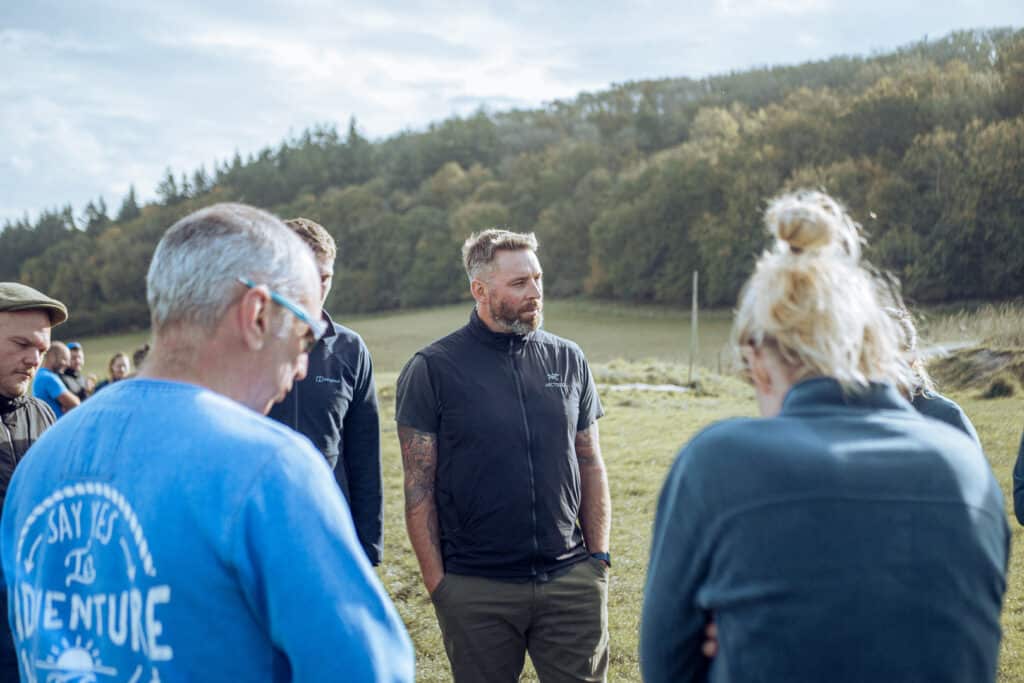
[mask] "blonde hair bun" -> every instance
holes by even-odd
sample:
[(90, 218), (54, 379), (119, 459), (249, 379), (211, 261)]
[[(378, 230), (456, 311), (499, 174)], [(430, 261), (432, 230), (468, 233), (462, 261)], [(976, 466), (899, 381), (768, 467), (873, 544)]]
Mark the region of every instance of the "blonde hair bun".
[(803, 190), (776, 198), (769, 203), (764, 221), (776, 240), (775, 246), (762, 254), (741, 293), (732, 332), (733, 351), (741, 358), (744, 347), (769, 347), (790, 370), (796, 380), (818, 376), (835, 378), (847, 391), (855, 391), (873, 381), (887, 381), (902, 387), (913, 386), (914, 381), (900, 349), (901, 334), (896, 320), (887, 313), (883, 306), (902, 307), (893, 283), (860, 259), (862, 239), (857, 225), (834, 199), (820, 192)]
[(835, 200), (821, 192), (809, 190), (800, 190), (777, 197), (771, 201), (765, 214), (765, 221), (768, 229), (777, 240), (776, 249), (794, 254), (813, 253), (836, 253), (845, 255), (856, 261), (860, 259), (860, 246), (863, 240), (858, 225)]

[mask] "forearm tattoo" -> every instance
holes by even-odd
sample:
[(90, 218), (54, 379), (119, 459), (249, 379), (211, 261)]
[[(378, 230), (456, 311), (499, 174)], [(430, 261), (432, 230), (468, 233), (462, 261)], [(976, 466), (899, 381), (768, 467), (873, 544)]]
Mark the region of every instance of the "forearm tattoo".
[(599, 441), (597, 422), (595, 422), (585, 430), (576, 432), (575, 443), (576, 457), (581, 468), (596, 466), (602, 463)]
[(434, 494), (437, 463), (437, 452), (436, 435), (420, 431), (410, 427), (399, 426), (398, 431), (403, 461), (406, 510), (412, 510)]

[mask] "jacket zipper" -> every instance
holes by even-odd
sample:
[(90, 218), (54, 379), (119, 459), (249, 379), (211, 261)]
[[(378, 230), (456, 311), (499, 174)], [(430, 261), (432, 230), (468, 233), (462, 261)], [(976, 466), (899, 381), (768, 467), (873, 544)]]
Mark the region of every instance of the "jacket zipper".
[(536, 559), (539, 554), (539, 543), (537, 535), (537, 524), (535, 478), (532, 459), (531, 434), (525, 404), (525, 397), (514, 352), (514, 339), (510, 337), (508, 353), (512, 368), (526, 437), (526, 453), (530, 483), (531, 515), (533, 550), (533, 554), (531, 558), (531, 576), (537, 576)]

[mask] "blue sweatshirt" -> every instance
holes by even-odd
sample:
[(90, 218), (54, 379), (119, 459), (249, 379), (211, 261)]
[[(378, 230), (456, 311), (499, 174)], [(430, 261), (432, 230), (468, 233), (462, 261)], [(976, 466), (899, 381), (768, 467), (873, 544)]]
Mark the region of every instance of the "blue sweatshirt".
[[(798, 383), (788, 394), (778, 418), (729, 420), (704, 430), (685, 447), (674, 463), (658, 503), (642, 615), (640, 656), (645, 681), (759, 681), (814, 682), (911, 681), (984, 683), (995, 679), (1010, 537), (1001, 492), (978, 446), (964, 432), (921, 416), (891, 386), (873, 385), (859, 396), (845, 395), (836, 381), (820, 378)], [(718, 627), (719, 653), (710, 663), (701, 653), (705, 625), (712, 616)]]
[(0, 527), (4, 578), (10, 595), (9, 619), (22, 667), (22, 680), (217, 681), (413, 681), (413, 652), (405, 629), (359, 546), (347, 508), (322, 456), (302, 436), (218, 394), (188, 384), (139, 379), (118, 382), (71, 413), (43, 435), (14, 473)]

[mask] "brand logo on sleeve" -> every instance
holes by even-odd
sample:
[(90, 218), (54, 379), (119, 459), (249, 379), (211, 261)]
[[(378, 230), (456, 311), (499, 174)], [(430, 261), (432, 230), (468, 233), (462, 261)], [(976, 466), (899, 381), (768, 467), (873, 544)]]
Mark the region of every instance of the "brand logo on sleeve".
[(315, 376), (315, 383), (319, 384), (324, 383), (341, 384), (341, 380), (336, 378), (332, 378), (320, 375)]
[(61, 487), (36, 506), (25, 521), (17, 542), (14, 587), (15, 638), (22, 672), (31, 683), (93, 683), (123, 681), (130, 683), (152, 683), (160, 680), (159, 664), (173, 659), (173, 649), (166, 643), (161, 613), (171, 601), (171, 586), (159, 582), (145, 535), (134, 510), (120, 492), (105, 483), (87, 482)]

